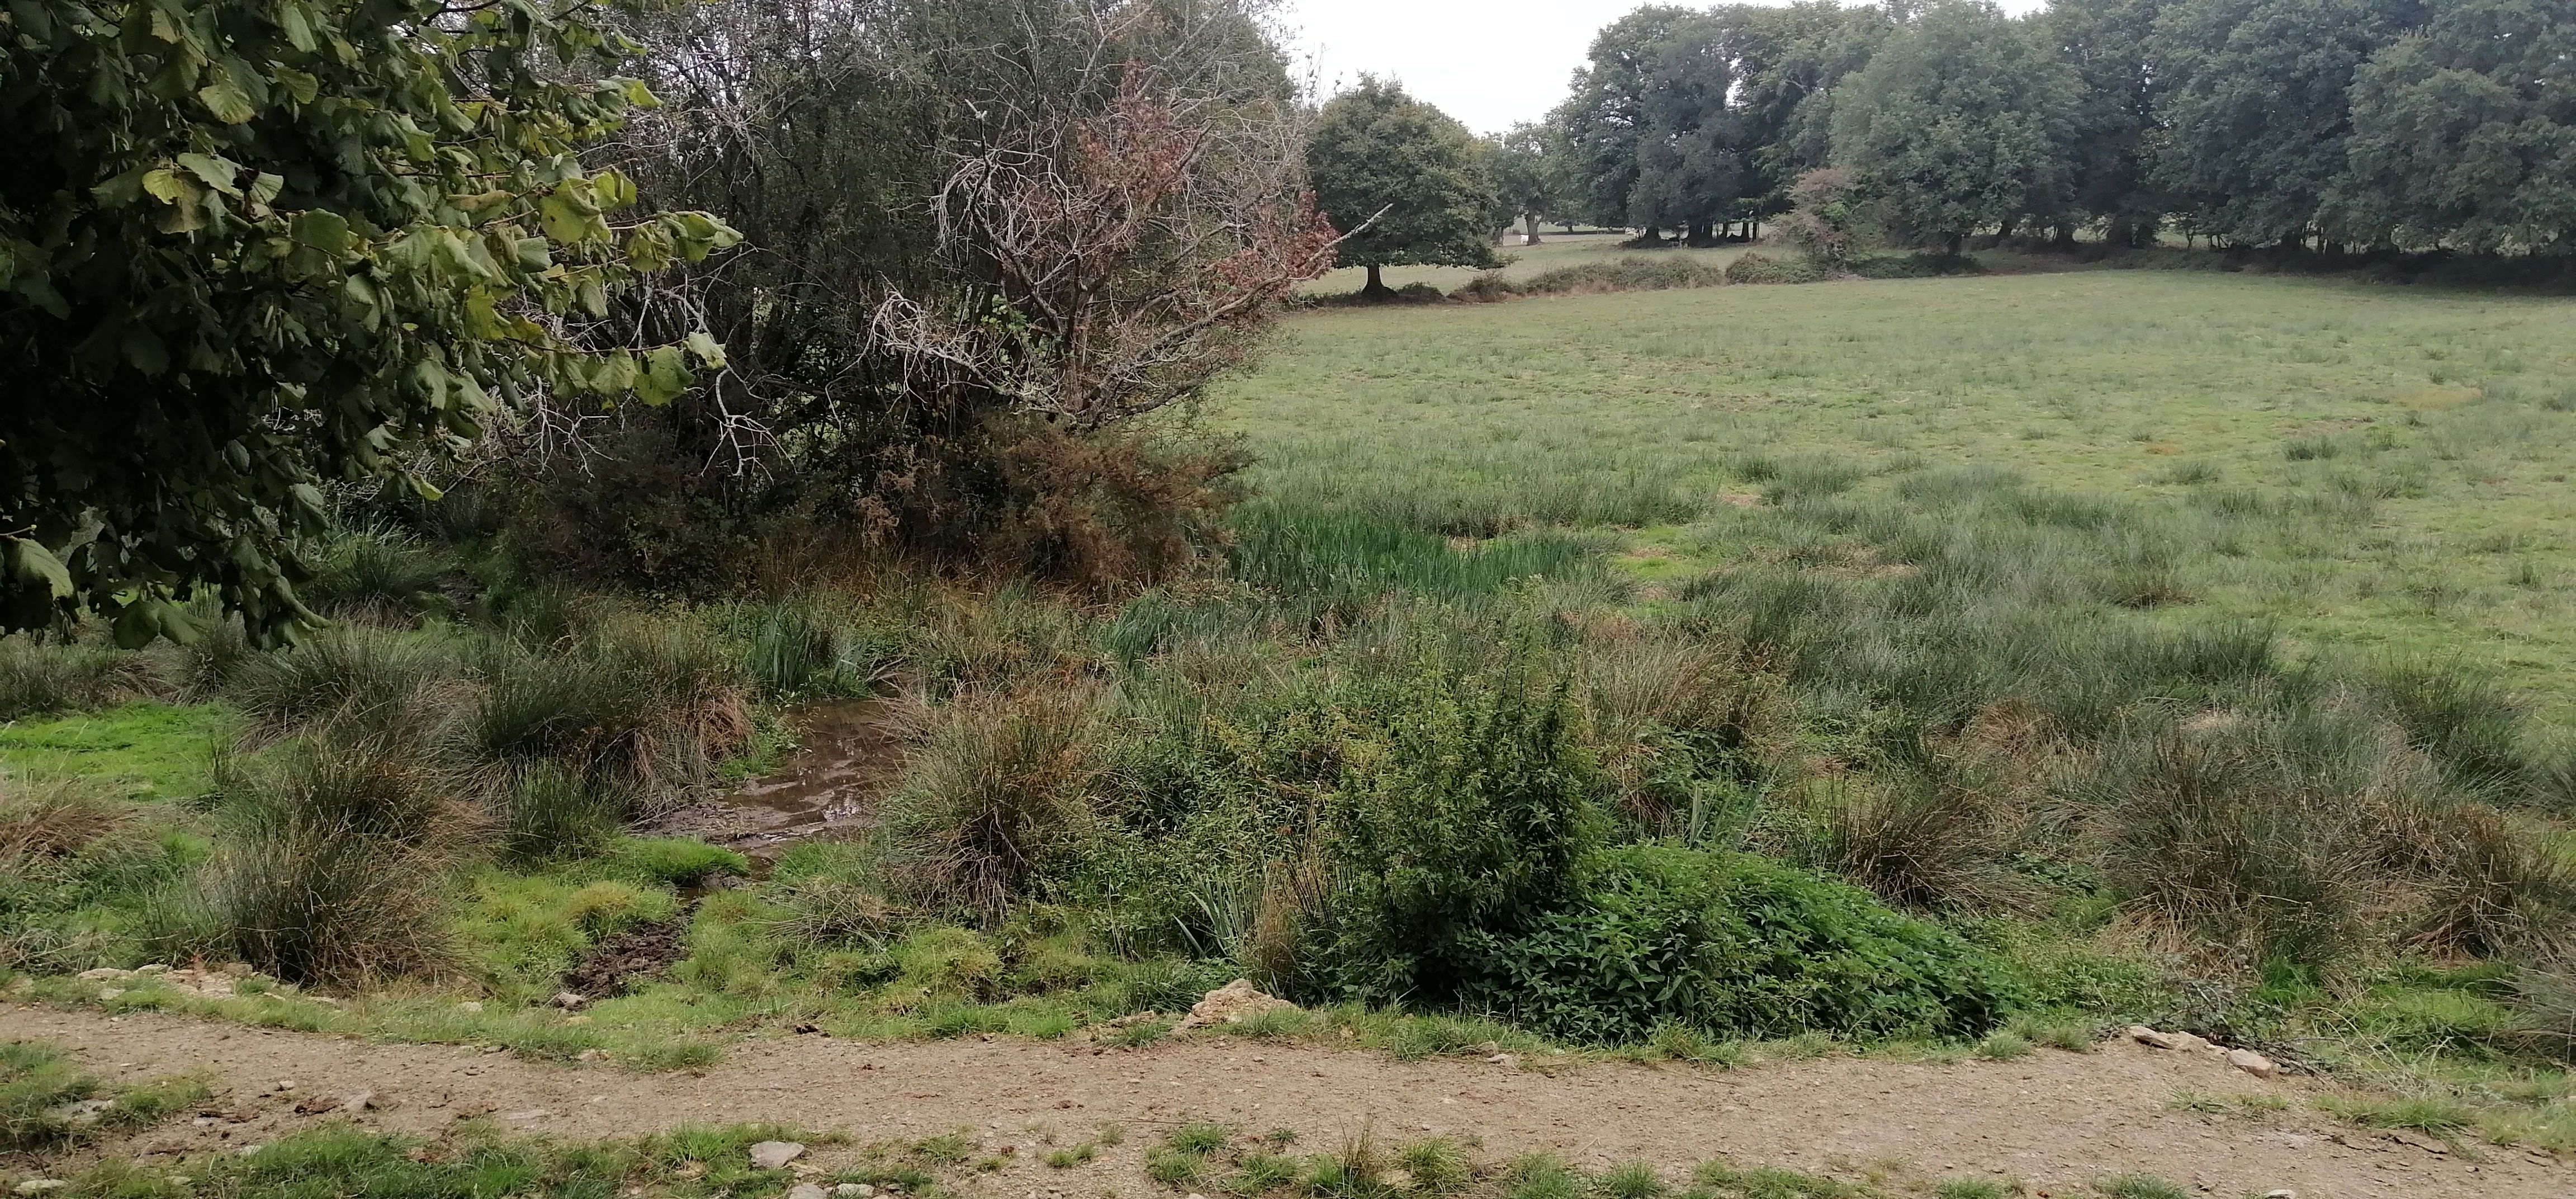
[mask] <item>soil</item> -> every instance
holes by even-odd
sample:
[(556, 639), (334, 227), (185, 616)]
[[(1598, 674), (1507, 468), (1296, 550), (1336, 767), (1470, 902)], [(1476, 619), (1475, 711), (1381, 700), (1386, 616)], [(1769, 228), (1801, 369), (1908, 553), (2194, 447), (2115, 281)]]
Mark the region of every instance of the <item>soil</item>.
[(560, 980), (564, 990), (594, 1000), (623, 995), (638, 983), (665, 977), (672, 964), (689, 955), (686, 940), (688, 913), (603, 938)]
[(845, 835), (861, 827), (874, 810), (874, 800), (900, 769), (903, 751), (895, 731), (895, 701), (881, 697), (812, 703), (795, 710), (797, 748), (774, 772), (653, 820), (643, 831), (656, 835), (695, 837), (745, 853), (763, 870), (801, 839)]
[[(2043, 1050), (2017, 1061), (1941, 1065), (1839, 1057), (1743, 1069), (1447, 1059), (1407, 1064), (1367, 1051), (1192, 1034), (1134, 1051), (1079, 1041), (975, 1040), (877, 1044), (812, 1035), (736, 1045), (722, 1064), (696, 1073), (645, 1075), (598, 1065), (532, 1063), (469, 1048), (388, 1044), (202, 1022), (181, 1017), (0, 1006), (0, 1036), (58, 1042), (101, 1078), (130, 1082), (173, 1073), (209, 1071), (219, 1092), (206, 1115), (141, 1134), (109, 1151), (170, 1155), (260, 1143), (325, 1117), (391, 1130), (432, 1134), (473, 1116), (569, 1138), (621, 1137), (686, 1123), (761, 1121), (848, 1135), (861, 1144), (969, 1128), (1009, 1165), (956, 1183), (975, 1195), (1162, 1195), (1141, 1173), (1141, 1152), (1179, 1122), (1215, 1119), (1251, 1132), (1293, 1128), (1303, 1149), (1332, 1149), (1366, 1134), (1382, 1145), (1438, 1133), (1472, 1139), (1491, 1155), (1554, 1149), (1589, 1167), (1640, 1158), (1672, 1173), (1711, 1157), (1859, 1178), (1876, 1170), (1892, 1184), (1960, 1176), (2024, 1179), (2038, 1196), (2074, 1196), (2105, 1176), (2149, 1172), (2227, 1199), (2290, 1188), (2302, 1199), (2561, 1199), (2576, 1192), (2576, 1168), (2530, 1150), (2449, 1145), (2417, 1134), (2355, 1131), (2308, 1109), (2314, 1082), (2256, 1079), (2210, 1057), (2114, 1042), (2082, 1054)], [(2183, 1092), (2280, 1097), (2287, 1110), (2254, 1118), (2205, 1116), (2169, 1106)], [(1127, 1138), (1092, 1164), (1057, 1172), (1034, 1163), (1039, 1145), (1080, 1143), (1114, 1122)], [(333, 1117), (343, 1098), (363, 1091), (388, 1108)], [(822, 1169), (847, 1149), (817, 1152)]]

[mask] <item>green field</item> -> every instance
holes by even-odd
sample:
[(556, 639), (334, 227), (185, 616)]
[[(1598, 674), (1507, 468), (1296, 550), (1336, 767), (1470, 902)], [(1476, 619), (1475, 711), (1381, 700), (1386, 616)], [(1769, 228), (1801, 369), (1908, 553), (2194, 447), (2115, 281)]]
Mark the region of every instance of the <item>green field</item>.
[(1766, 501), (1756, 476), (1786, 466), (1772, 499), (1808, 480), (1848, 504), (1889, 500), (1905, 478), (1945, 467), (2000, 468), (2041, 489), (2132, 505), (2174, 592), (2141, 619), (2258, 618), (2311, 650), (2476, 664), (2528, 694), (2555, 724), (2576, 720), (2576, 547), (2567, 474), (2576, 463), (2576, 302), (2212, 273), (2096, 271), (1793, 287), (1739, 287), (1300, 316), (1263, 370), (1227, 388), (1211, 419), (1247, 435), (1263, 460), (1256, 481), (1274, 494), (1385, 511), (1450, 535), (1481, 536), (1532, 523), (1628, 527), (1626, 565), (1647, 583), (1687, 578), (1730, 559), (1819, 536), (1812, 523)]

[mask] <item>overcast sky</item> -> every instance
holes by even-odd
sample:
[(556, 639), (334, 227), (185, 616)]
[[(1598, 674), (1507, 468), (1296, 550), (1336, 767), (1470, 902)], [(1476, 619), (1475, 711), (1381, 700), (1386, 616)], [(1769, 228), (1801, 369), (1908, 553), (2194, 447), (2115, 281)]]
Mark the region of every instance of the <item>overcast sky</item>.
[[(1412, 95), (1432, 102), (1479, 133), (1496, 133), (1519, 121), (1538, 119), (1565, 96), (1572, 71), (1581, 64), (1597, 30), (1638, 6), (1641, 0), (1289, 0), (1280, 15), (1294, 46), (1327, 94), (1364, 72), (1398, 77)], [(2000, 0), (2006, 11), (2021, 12), (2040, 7), (2042, 0)]]

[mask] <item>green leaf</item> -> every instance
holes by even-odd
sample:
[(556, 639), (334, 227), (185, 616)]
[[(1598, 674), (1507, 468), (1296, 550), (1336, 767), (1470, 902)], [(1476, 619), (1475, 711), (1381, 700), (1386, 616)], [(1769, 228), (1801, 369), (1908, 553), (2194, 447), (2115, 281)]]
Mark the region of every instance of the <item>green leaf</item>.
[(642, 378), (636, 386), (636, 394), (641, 401), (652, 406), (667, 404), (686, 390), (694, 382), (682, 352), (677, 346), (656, 347), (647, 354)]
[(290, 1), (278, 5), (277, 24), (292, 46), (299, 51), (310, 53), (315, 49), (316, 43), (310, 22), (302, 6)]
[(208, 186), (224, 194), (237, 196), (241, 194), (233, 182), (240, 172), (240, 165), (218, 156), (193, 153), (182, 153), (177, 156), (176, 161)]
[(148, 170), (140, 181), (142, 191), (166, 203), (182, 205), (193, 203), (201, 193), (198, 187), (177, 172), (167, 168)]
[(696, 356), (703, 365), (710, 367), (722, 367), (726, 360), (723, 346), (704, 330), (691, 331), (685, 340), (686, 348)]
[(67, 568), (45, 546), (29, 538), (7, 538), (13, 567), (21, 577), (39, 580), (45, 583), (53, 599), (71, 599), (76, 592)]
[(337, 213), (322, 208), (297, 213), (292, 222), (292, 236), (297, 243), (336, 254), (349, 249), (350, 240), (348, 221)]
[(257, 113), (249, 97), (228, 78), (219, 78), (196, 92), (199, 99), (216, 119), (227, 124), (239, 124), (249, 122)]

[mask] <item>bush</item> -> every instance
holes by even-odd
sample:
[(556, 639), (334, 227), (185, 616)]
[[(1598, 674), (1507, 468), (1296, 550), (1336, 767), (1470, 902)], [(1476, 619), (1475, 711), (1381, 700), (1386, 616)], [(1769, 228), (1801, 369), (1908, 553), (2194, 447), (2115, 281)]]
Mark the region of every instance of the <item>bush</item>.
[(1824, 270), (1804, 260), (1783, 260), (1752, 251), (1737, 257), (1724, 271), (1725, 281), (1731, 284), (1786, 284), (1818, 282), (1827, 277)]
[(454, 800), (441, 779), (401, 751), (378, 743), (306, 739), (252, 762), (236, 759), (218, 763), (217, 786), (225, 804), (216, 848), (185, 924), (168, 934), (182, 951), (219, 949), (276, 977), (299, 983), (356, 984), (435, 969), (451, 959), (445, 931), (451, 898), (444, 878), (478, 831), (478, 813)]
[(1602, 835), (1596, 804), (1606, 781), (1577, 736), (1577, 715), (1565, 686), (1518, 673), (1472, 675), (1428, 665), (1411, 677), (1389, 680), (1353, 713), (1384, 728), (1385, 742), (1347, 760), (1324, 817), (1333, 888), (1314, 924), (1308, 959), (1333, 993), (1368, 1000), (1441, 999), (1459, 994), (1481, 971), (1477, 961), (1492, 938), (1516, 934), (1575, 896), (1575, 868)]
[(1048, 864), (1069, 858), (1089, 823), (1087, 788), (1096, 774), (1094, 698), (1082, 690), (1060, 687), (1000, 695), (962, 695), (941, 706), (905, 783), (887, 801), (886, 823), (906, 859), (905, 881), (930, 903), (996, 917), (1037, 879)]
[(150, 680), (143, 659), (104, 646), (43, 643), (26, 634), (0, 636), (0, 722), (53, 712), (98, 707), (141, 693)]
[(1536, 295), (1573, 295), (1718, 286), (1728, 281), (1723, 269), (1697, 258), (1672, 254), (1661, 257), (1640, 256), (1560, 267), (1515, 283), (1497, 272), (1482, 273), (1451, 294), (1454, 299), (1489, 301)]
[(1480, 938), (1482, 975), (1467, 997), (1551, 1035), (1597, 1043), (1641, 1041), (1667, 1020), (1728, 1037), (1777, 1037), (1816, 1029), (1856, 1036), (1976, 1037), (2002, 1020), (2011, 998), (1999, 968), (1972, 946), (1938, 927), (1891, 913), (1858, 889), (1753, 855), (1635, 846), (1605, 853), (1587, 869), (1582, 899), (1541, 918), (1526, 933)]

